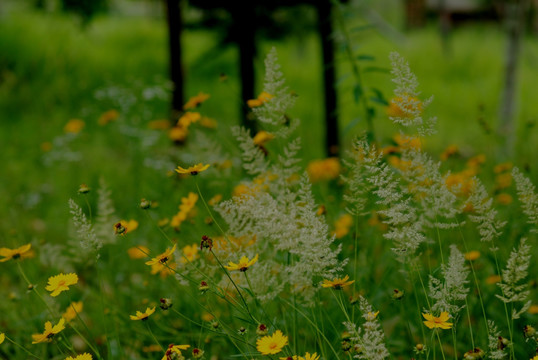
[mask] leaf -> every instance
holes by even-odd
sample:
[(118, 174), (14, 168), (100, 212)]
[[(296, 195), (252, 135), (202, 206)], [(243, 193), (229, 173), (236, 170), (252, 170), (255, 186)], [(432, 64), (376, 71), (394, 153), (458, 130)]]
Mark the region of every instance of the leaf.
[(365, 67), (363, 70), (364, 73), (369, 72), (377, 72), (386, 73), (390, 73), (390, 71), (388, 68), (376, 66), (368, 66), (370, 67)]
[(375, 57), (371, 55), (358, 55), (356, 58), (357, 60), (362, 61), (374, 61), (375, 59)]

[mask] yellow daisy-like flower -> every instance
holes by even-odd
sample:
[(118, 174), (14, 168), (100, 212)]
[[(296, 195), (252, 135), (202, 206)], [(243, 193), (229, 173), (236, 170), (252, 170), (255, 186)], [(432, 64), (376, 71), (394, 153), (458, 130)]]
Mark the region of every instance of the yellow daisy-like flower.
[(41, 334), (33, 334), (32, 336), (32, 340), (33, 338), (32, 344), (35, 344), (43, 342), (51, 342), (53, 337), (60, 332), (65, 329), (64, 322), (65, 324), (65, 319), (61, 318), (58, 323), (54, 326), (51, 325), (53, 324), (49, 321), (48, 320), (45, 324), (45, 331)]
[(1, 344), (3, 343), (5, 339), (5, 335), (4, 333), (0, 333), (0, 344)]
[(81, 313), (83, 309), (83, 303), (81, 302), (72, 302), (66, 310), (62, 315), (62, 319), (63, 318), (68, 322), (69, 322), (74, 319), (77, 315)]
[(193, 245), (188, 245), (183, 248), (183, 254), (184, 256), (181, 260), (182, 263), (192, 262), (198, 258), (199, 245), (197, 244), (191, 244)]
[(132, 247), (127, 250), (128, 256), (132, 259), (141, 259), (147, 257), (150, 251), (146, 246), (140, 245), (138, 246)]
[(159, 274), (160, 278), (165, 278), (170, 275), (172, 275), (176, 272), (174, 270), (177, 266), (178, 265), (172, 262), (170, 262), (165, 264), (157, 263), (151, 265), (151, 273), (152, 275)]
[(169, 248), (163, 253), (153, 258), (145, 263), (147, 265), (162, 264), (164, 264), (171, 259), (176, 248), (176, 244), (174, 244), (174, 245), (171, 249)]
[(68, 357), (64, 360), (91, 360), (93, 359), (91, 354), (87, 353), (86, 353), (79, 355), (74, 358), (72, 357)]
[(78, 119), (72, 119), (68, 121), (68, 122), (64, 127), (64, 132), (66, 133), (70, 133), (77, 134), (84, 128), (85, 124), (84, 120)]
[(247, 106), (251, 108), (262, 106), (265, 103), (272, 99), (274, 96), (264, 91), (255, 99), (248, 100), (247, 102)]
[(429, 314), (423, 313), (423, 317), (427, 320), (423, 321), (426, 326), (431, 329), (438, 328), (445, 329), (449, 329), (451, 328), (453, 324), (448, 322), (449, 318), (450, 317), (448, 312), (442, 312), (439, 317), (436, 317), (431, 314)]
[(151, 308), (147, 307), (146, 311), (143, 313), (139, 311), (136, 311), (136, 315), (130, 315), (130, 319), (135, 321), (138, 320), (147, 320), (151, 314), (153, 314), (155, 311), (155, 307)]
[(264, 146), (264, 145), (275, 137), (274, 135), (266, 131), (262, 131), (264, 130), (260, 131), (255, 135), (253, 139), (253, 143), (258, 146)]
[(323, 283), (321, 285), (322, 287), (327, 288), (332, 288), (338, 290), (342, 289), (344, 287), (351, 285), (356, 280), (349, 281), (349, 276), (347, 275), (343, 278), (335, 278), (332, 280), (324, 279)]
[(120, 115), (118, 111), (114, 109), (112, 109), (107, 111), (100, 116), (98, 120), (98, 124), (101, 126), (104, 126), (111, 122), (112, 122), (118, 119), (119, 115)]
[(288, 337), (283, 335), (283, 334), (280, 330), (276, 330), (271, 336), (265, 336), (257, 340), (256, 345), (257, 343), (257, 350), (263, 355), (270, 355), (279, 353), (288, 343)]
[(317, 355), (317, 353), (309, 354), (311, 353), (307, 352), (306, 353), (304, 357), (299, 357), (299, 360), (319, 360), (320, 356), (321, 355)]
[(307, 172), (311, 181), (316, 182), (337, 179), (341, 172), (341, 166), (338, 158), (334, 157), (321, 160), (315, 160), (310, 162), (307, 167)]
[(465, 259), (469, 261), (473, 261), (478, 259), (481, 255), (482, 254), (478, 251), (474, 250), (464, 254)]
[(237, 264), (230, 261), (228, 265), (224, 267), (231, 271), (238, 270), (242, 272), (244, 272), (251, 266), (258, 261), (259, 254), (255, 254), (257, 255), (251, 260), (249, 260), (246, 256), (242, 256), (238, 263)]
[(0, 261), (1, 262), (5, 262), (12, 259), (17, 260), (15, 259), (20, 259), (29, 258), (34, 256), (34, 252), (31, 249), (31, 244), (27, 244), (15, 249), (4, 248), (0, 248), (0, 256), (4, 256), (3, 257)]
[(187, 102), (183, 107), (184, 110), (191, 109), (198, 107), (199, 105), (205, 101), (210, 98), (210, 95), (202, 92), (199, 92), (199, 94), (190, 98)]
[(187, 174), (196, 175), (200, 172), (204, 171), (208, 169), (210, 165), (208, 164), (204, 165), (200, 163), (185, 169), (179, 166), (178, 167), (175, 171), (180, 174)]
[(185, 350), (189, 348), (191, 346), (189, 345), (178, 345), (170, 344), (163, 357), (161, 360), (170, 360), (176, 358), (173, 354), (176, 354), (181, 355), (181, 350)]
[(188, 112), (179, 118), (179, 119), (176, 125), (177, 126), (184, 129), (188, 129), (192, 123), (194, 123), (198, 122), (201, 118), (201, 114), (197, 112)]
[(301, 358), (296, 355), (292, 355), (294, 356), (281, 357), (278, 359), (283, 360), (298, 360)]
[(132, 219), (128, 221), (126, 220), (121, 220), (120, 223), (125, 229), (125, 234), (132, 232), (137, 229), (139, 224), (138, 223), (136, 220)]
[(69, 286), (77, 284), (78, 280), (77, 274), (73, 273), (66, 274), (60, 273), (59, 275), (53, 276), (48, 279), (48, 284), (45, 288), (46, 290), (51, 292), (51, 296), (55, 297), (59, 295), (63, 291), (69, 290)]

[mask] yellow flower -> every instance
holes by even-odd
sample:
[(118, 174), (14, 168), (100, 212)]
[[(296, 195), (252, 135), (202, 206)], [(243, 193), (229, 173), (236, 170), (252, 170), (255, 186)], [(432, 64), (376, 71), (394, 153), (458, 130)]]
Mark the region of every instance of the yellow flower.
[(197, 244), (191, 244), (193, 245), (188, 245), (183, 248), (183, 253), (184, 257), (181, 260), (182, 263), (192, 262), (198, 258), (199, 245)]
[(170, 344), (163, 357), (161, 360), (169, 360), (177, 358), (171, 354), (176, 354), (181, 355), (181, 350), (185, 350), (189, 348), (191, 346), (189, 345), (176, 345)]
[(45, 324), (45, 331), (41, 334), (33, 334), (32, 336), (32, 340), (33, 338), (32, 344), (35, 344), (43, 342), (51, 342), (53, 337), (60, 332), (65, 329), (64, 322), (65, 324), (65, 319), (61, 318), (58, 323), (54, 326), (51, 325), (53, 324), (49, 321), (48, 320)]
[(507, 193), (501, 193), (496, 196), (497, 203), (498, 202), (503, 205), (507, 205), (511, 203), (512, 203), (513, 199), (511, 195)]
[(298, 360), (301, 358), (296, 355), (292, 355), (294, 356), (282, 357), (278, 358), (281, 360)]
[(91, 360), (93, 359), (91, 354), (87, 353), (86, 353), (79, 355), (74, 358), (72, 357), (68, 357), (64, 360)]
[(372, 321), (376, 319), (379, 313), (379, 311), (378, 311), (374, 313), (372, 312), (368, 312), (368, 315), (367, 313), (366, 318), (368, 321)]
[(115, 121), (119, 117), (119, 113), (117, 110), (113, 109), (108, 111), (107, 111), (100, 116), (98, 120), (98, 124), (101, 126), (104, 126), (111, 122)]
[(513, 165), (511, 162), (505, 162), (507, 163), (502, 163), (495, 166), (494, 169), (494, 173), (499, 174), (508, 171), (512, 169)]
[(238, 270), (242, 272), (244, 272), (251, 266), (255, 263), (256, 263), (259, 257), (257, 253), (256, 256), (251, 260), (249, 260), (246, 256), (242, 256), (238, 263), (236, 264), (230, 261), (228, 266), (225, 266), (225, 268), (231, 271)]
[(449, 329), (451, 328), (453, 324), (448, 322), (449, 318), (449, 316), (448, 312), (442, 312), (439, 317), (436, 317), (431, 314), (429, 314), (423, 313), (423, 317), (427, 320), (423, 321), (426, 326), (431, 329), (438, 328), (445, 329)]
[(321, 355), (317, 355), (317, 353), (309, 354), (311, 353), (307, 352), (306, 353), (304, 357), (299, 357), (299, 360), (319, 360), (320, 356)]
[(160, 263), (156, 263), (152, 265), (151, 266), (151, 274), (154, 275), (158, 273), (161, 278), (165, 278), (170, 275), (174, 274), (174, 270), (177, 266), (174, 262), (170, 262), (165, 265)]
[(0, 333), (0, 344), (1, 344), (3, 343), (5, 339), (5, 335), (4, 333)]
[(534, 304), (529, 307), (528, 312), (529, 313), (535, 315), (533, 314), (538, 314), (538, 305), (536, 304)]
[(503, 189), (507, 188), (511, 185), (512, 181), (512, 176), (510, 172), (506, 173), (498, 174), (495, 179), (496, 189)]
[(200, 163), (185, 169), (179, 166), (178, 167), (175, 171), (180, 174), (187, 174), (196, 175), (200, 172), (204, 171), (208, 169), (210, 165), (208, 164), (204, 165)]
[(441, 159), (441, 160), (445, 161), (449, 158), (457, 154), (458, 154), (459, 150), (457, 146), (455, 145), (449, 145), (443, 152), (440, 157)]
[(492, 275), (487, 278), (486, 279), (486, 283), (491, 285), (494, 284), (501, 282), (501, 280), (502, 280), (500, 275)]
[(417, 150), (421, 149), (422, 145), (422, 139), (418, 137), (409, 136), (398, 133), (398, 134), (394, 135), (393, 138), (394, 140), (400, 148), (409, 149), (413, 149)]
[(333, 157), (322, 160), (311, 161), (307, 166), (307, 170), (310, 180), (313, 182), (315, 182), (336, 179), (340, 175), (341, 169), (340, 163), (338, 158)]
[(348, 234), (353, 224), (353, 217), (349, 214), (344, 214), (338, 218), (335, 222), (335, 229), (332, 234), (338, 239), (342, 238), (343, 237)]
[(343, 278), (335, 278), (332, 280), (324, 279), (322, 284), (321, 285), (322, 287), (327, 288), (332, 288), (338, 290), (342, 289), (342, 288), (350, 285), (355, 282), (353, 281), (347, 281), (349, 280), (349, 276), (347, 275)]
[(139, 311), (136, 311), (136, 315), (130, 315), (130, 319), (135, 321), (138, 320), (147, 320), (149, 316), (155, 312), (155, 307), (151, 308), (147, 307), (146, 311), (143, 313)]
[(263, 131), (260, 131), (255, 135), (253, 139), (253, 143), (258, 146), (264, 146), (264, 145), (275, 137), (274, 135), (268, 132), (261, 130)]
[(174, 245), (171, 249), (169, 248), (164, 252), (156, 257), (153, 258), (145, 263), (147, 265), (153, 265), (158, 263), (163, 264), (164, 264), (171, 259), (176, 248), (176, 244), (174, 244)]
[(127, 250), (128, 254), (131, 259), (141, 259), (147, 257), (150, 251), (146, 246), (141, 245), (139, 246), (132, 247)]
[(199, 122), (200, 126), (210, 129), (214, 129), (218, 126), (217, 121), (211, 118), (207, 117), (202, 117)]
[(70, 285), (77, 284), (78, 280), (77, 274), (73, 273), (66, 274), (60, 273), (59, 275), (53, 276), (48, 279), (48, 285), (44, 288), (52, 293), (50, 295), (54, 297), (58, 295), (62, 292), (68, 290)]
[(480, 253), (479, 251), (474, 250), (464, 254), (466, 260), (471, 261), (473, 261), (479, 258), (481, 254)]
[(76, 315), (81, 313), (83, 309), (83, 303), (81, 302), (72, 302), (66, 310), (62, 316), (67, 322), (69, 322), (74, 319), (74, 318), (78, 316)]
[(267, 102), (274, 97), (274, 96), (264, 91), (259, 95), (257, 99), (252, 99), (247, 101), (247, 106), (251, 108), (262, 106), (263, 104)]
[(77, 134), (84, 128), (85, 124), (86, 123), (82, 120), (78, 119), (72, 119), (68, 121), (68, 122), (64, 127), (64, 132), (69, 133)]
[(263, 355), (270, 355), (279, 353), (282, 349), (282, 348), (288, 344), (288, 337), (283, 335), (283, 334), (280, 330), (276, 330), (271, 336), (265, 336), (257, 340), (257, 350)]
[(194, 123), (201, 119), (201, 117), (200, 113), (196, 112), (186, 112), (185, 114), (180, 117), (177, 123), (177, 126), (186, 129), (193, 123)]
[(393, 117), (407, 118), (413, 116), (414, 111), (422, 112), (422, 102), (415, 97), (407, 96), (404, 98), (400, 97), (396, 97), (391, 99), (386, 111), (388, 116)]
[(199, 105), (205, 101), (210, 98), (210, 95), (202, 92), (199, 92), (199, 94), (190, 98), (187, 102), (183, 107), (184, 110), (191, 109), (198, 107)]
[(4, 248), (0, 248), (0, 256), (2, 256), (5, 258), (0, 259), (0, 262), (5, 262), (12, 259), (17, 260), (15, 259), (20, 259), (29, 258), (34, 256), (34, 252), (31, 249), (31, 244), (27, 244), (15, 249)]
[(177, 142), (183, 142), (186, 138), (188, 134), (188, 129), (181, 127), (177, 126), (173, 126), (175, 127), (171, 128), (168, 134), (170, 140)]
[(132, 219), (128, 221), (125, 220), (121, 220), (120, 223), (126, 230), (125, 229), (125, 234), (129, 233), (137, 229), (139, 224), (138, 223), (136, 220)]
[(222, 199), (223, 198), (221, 194), (218, 194), (214, 196), (208, 201), (208, 205), (213, 206), (220, 202)]
[(486, 156), (483, 154), (479, 154), (473, 157), (468, 160), (466, 165), (470, 168), (477, 168), (486, 161)]

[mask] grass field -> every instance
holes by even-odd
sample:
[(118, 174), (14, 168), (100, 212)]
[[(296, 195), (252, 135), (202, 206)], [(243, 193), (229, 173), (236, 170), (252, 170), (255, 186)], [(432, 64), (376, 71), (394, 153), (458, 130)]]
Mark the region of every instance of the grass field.
[[(214, 120), (217, 128), (193, 121), (184, 144), (173, 145), (167, 129), (161, 129), (169, 111), (165, 23), (159, 18), (113, 14), (96, 18), (85, 29), (65, 14), (36, 12), (14, 1), (0, 7), (0, 139), (4, 161), (0, 185), (0, 284), (0, 359), (64, 359), (88, 352), (95, 359), (181, 359), (167, 344), (189, 344), (182, 357), (196, 359), (349, 359), (532, 359), (536, 354), (537, 291), (536, 242), (538, 198), (536, 194), (538, 139), (535, 93), (538, 53), (536, 38), (525, 38), (519, 73), (517, 142), (513, 155), (503, 152), (496, 130), (501, 88), (504, 47), (504, 33), (494, 24), (465, 25), (452, 33), (450, 55), (443, 52), (435, 24), (405, 33), (381, 36), (375, 29), (351, 32), (354, 52), (375, 58), (360, 62), (365, 89), (378, 88), (387, 100), (394, 97), (389, 53), (399, 51), (420, 81), (417, 113), (426, 118), (437, 116), (437, 134), (417, 140), (415, 129), (392, 124), (386, 106), (374, 104), (377, 150), (355, 139), (366, 130), (360, 106), (354, 100), (350, 64), (340, 44), (337, 54), (340, 126), (344, 161), (313, 162), (324, 157), (319, 50), (318, 38), (308, 33), (279, 42), (261, 41), (256, 65), (262, 92), (265, 56), (275, 47), (288, 88), (297, 95), (295, 106), (284, 112), (302, 123), (290, 138), (282, 135), (287, 125), (263, 125), (275, 138), (260, 142), (230, 130), (239, 123), (240, 102), (235, 49), (217, 49), (215, 32), (184, 31), (186, 95), (211, 94), (195, 112)], [(56, 296), (52, 277), (61, 273), (77, 273), (78, 280)], [(57, 324), (63, 313), (66, 328), (37, 341), (46, 321)], [(196, 176), (179, 174), (175, 169), (201, 163), (211, 165)], [(79, 316), (68, 317), (65, 311), (77, 300), (84, 304)], [(144, 322), (128, 316), (155, 308)], [(356, 15), (346, 22), (350, 30), (365, 22)], [(161, 311), (162, 298), (172, 299), (174, 306)], [(422, 100), (434, 94), (433, 103), (424, 111)], [(369, 65), (384, 68), (387, 72), (367, 72)], [(141, 209), (142, 198), (152, 201), (149, 209)], [(294, 137), (301, 137), (301, 149), (295, 149)], [(491, 319), (498, 326), (499, 334), (487, 323)], [(405, 112), (394, 115), (409, 120)]]

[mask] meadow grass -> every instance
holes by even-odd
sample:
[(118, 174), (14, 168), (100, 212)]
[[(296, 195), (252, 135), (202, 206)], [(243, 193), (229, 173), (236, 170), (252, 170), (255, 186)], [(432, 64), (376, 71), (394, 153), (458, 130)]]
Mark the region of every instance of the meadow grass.
[[(172, 146), (166, 131), (148, 129), (149, 121), (168, 117), (164, 23), (157, 19), (100, 17), (82, 31), (68, 16), (12, 11), (0, 21), (1, 74), (0, 91), (1, 135), (5, 160), (0, 196), (7, 201), (0, 211), (1, 247), (12, 249), (31, 243), (36, 255), (28, 259), (10, 259), (2, 265), (0, 297), (0, 332), (9, 336), (0, 347), (0, 357), (61, 359), (85, 352), (105, 359), (160, 359), (170, 343), (191, 345), (183, 354), (193, 359), (192, 348), (205, 349), (207, 359), (264, 357), (277, 358), (317, 352), (324, 360), (355, 357), (366, 359), (402, 358), (441, 359), (478, 358), (472, 348), (482, 348), (489, 358), (532, 358), (537, 335), (522, 332), (523, 326), (536, 326), (536, 307), (510, 320), (511, 309), (536, 298), (536, 265), (528, 260), (519, 238), (527, 237), (531, 255), (536, 257), (536, 190), (518, 197), (531, 204), (521, 213), (512, 167), (531, 168), (524, 173), (533, 180), (536, 133), (528, 130), (538, 111), (532, 101), (532, 61), (537, 55), (536, 45), (528, 38), (521, 68), (520, 139), (515, 160), (500, 156), (495, 135), (485, 135), (476, 118), (481, 117), (494, 128), (500, 85), (502, 33), (488, 26), (462, 27), (453, 34), (453, 55), (443, 54), (434, 27), (405, 34), (407, 40), (398, 46), (368, 30), (352, 38), (364, 53), (376, 56), (373, 65), (391, 69), (387, 54), (396, 49), (408, 60), (419, 79), (423, 96), (436, 95), (426, 114), (439, 116), (438, 133), (415, 146), (392, 136), (399, 131), (413, 137), (416, 133), (391, 124), (384, 106), (376, 106), (375, 131), (382, 154), (355, 139), (365, 128), (353, 99), (350, 72), (344, 53), (338, 53), (340, 104), (346, 162), (309, 162), (323, 157), (319, 76), (318, 43), (312, 35), (279, 43), (261, 43), (257, 66), (261, 80), (265, 68), (262, 55), (276, 45), (287, 85), (298, 95), (295, 108), (275, 108), (303, 121), (292, 137), (284, 137), (285, 124), (263, 125), (277, 138), (255, 146), (251, 138), (229, 128), (237, 124), (240, 105), (234, 49), (215, 50), (215, 35), (208, 31), (185, 32), (186, 93), (191, 96), (203, 91), (212, 95), (198, 110), (219, 123), (216, 131), (195, 124), (184, 145)], [(452, 330), (431, 330), (424, 325), (423, 312), (442, 317), (442, 311), (431, 310), (441, 295), (428, 288), (431, 275), (450, 285), (455, 272), (467, 273), (467, 282), (454, 285), (471, 290), (466, 299), (450, 299), (450, 306), (466, 306), (451, 313)], [(45, 321), (55, 323), (74, 300), (84, 302), (84, 310), (49, 344), (31, 344), (31, 335), (42, 332)], [(507, 277), (531, 292), (514, 302), (502, 302), (495, 295), (503, 295), (492, 277), (507, 267), (512, 252), (518, 273)], [(390, 250), (402, 244), (386, 237), (410, 233), (416, 223), (421, 226), (415, 235), (426, 239), (413, 256)], [(77, 272), (79, 281), (56, 298), (45, 288), (49, 278), (59, 273)], [(393, 97), (390, 73), (364, 73), (364, 84)], [(487, 320), (495, 320), (502, 337), (515, 344), (502, 349), (489, 348)], [(145, 262), (177, 244), (177, 250), (153, 276)], [(172, 170), (202, 162), (212, 166), (195, 176), (181, 176)], [(474, 221), (503, 231), (484, 243)], [(119, 118), (101, 127), (96, 120), (109, 109), (119, 110)], [(456, 144), (460, 150), (435, 167), (440, 152), (450, 144)], [(64, 126), (72, 118), (84, 119), (84, 128), (66, 134)], [(280, 353), (264, 356), (260, 342), (275, 341)], [(128, 317), (149, 307), (157, 310), (144, 321), (134, 321)], [(264, 337), (280, 329), (290, 345)], [(481, 196), (475, 175), (480, 177), (492, 202)], [(170, 310), (159, 310), (160, 297), (174, 300)], [(135, 219), (138, 225), (126, 224), (127, 234), (119, 230), (121, 220)], [(455, 188), (446, 187), (448, 170), (454, 173)], [(141, 209), (141, 198), (152, 200), (150, 209)], [(293, 137), (302, 138), (302, 149), (294, 149)], [(223, 198), (219, 205), (207, 204), (219, 193)], [(404, 236), (403, 247), (417, 239)], [(267, 335), (258, 329), (260, 322), (268, 327)], [(228, 81), (219, 82), (219, 74), (228, 74)], [(354, 283), (339, 282), (347, 274)], [(241, 272), (241, 256), (248, 256)], [(299, 177), (307, 166), (309, 177)], [(484, 164), (478, 154), (486, 154)], [(79, 186), (89, 185), (89, 193)]]

